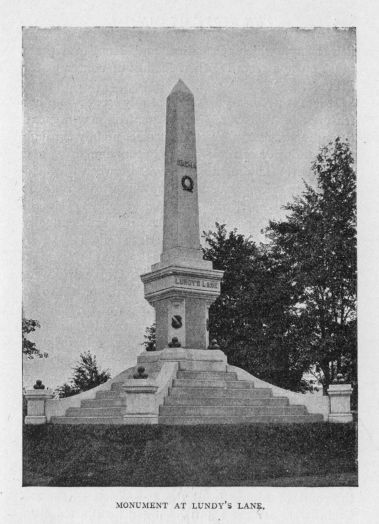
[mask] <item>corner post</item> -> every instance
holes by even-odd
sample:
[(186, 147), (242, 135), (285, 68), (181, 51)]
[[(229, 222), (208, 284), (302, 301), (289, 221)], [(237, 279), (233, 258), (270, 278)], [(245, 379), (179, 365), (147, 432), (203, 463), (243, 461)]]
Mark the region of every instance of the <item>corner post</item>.
[(25, 418), (25, 424), (32, 425), (37, 425), (46, 424), (47, 420), (45, 409), (46, 401), (54, 397), (54, 393), (50, 390), (45, 388), (41, 380), (37, 380), (32, 390), (27, 390), (25, 396), (27, 403), (27, 414)]
[(353, 390), (351, 384), (345, 384), (343, 381), (343, 377), (340, 373), (337, 377), (337, 382), (330, 385), (327, 391), (329, 396), (330, 404), (330, 413), (328, 418), (329, 422), (344, 423), (352, 422), (353, 418), (351, 410), (350, 398)]

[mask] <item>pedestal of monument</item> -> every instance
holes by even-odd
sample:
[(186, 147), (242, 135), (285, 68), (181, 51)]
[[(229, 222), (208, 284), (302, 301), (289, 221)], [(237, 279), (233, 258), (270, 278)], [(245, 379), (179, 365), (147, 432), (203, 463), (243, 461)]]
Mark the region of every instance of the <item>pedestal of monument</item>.
[(175, 264), (154, 268), (151, 272), (141, 276), (145, 286), (145, 297), (156, 310), (156, 341), (158, 350), (165, 349), (175, 336), (183, 348), (206, 349), (209, 344), (208, 319), (209, 307), (216, 299), (220, 293), (220, 282), (222, 278), (223, 272), (213, 270), (210, 261), (208, 267), (205, 263), (203, 267), (186, 267)]

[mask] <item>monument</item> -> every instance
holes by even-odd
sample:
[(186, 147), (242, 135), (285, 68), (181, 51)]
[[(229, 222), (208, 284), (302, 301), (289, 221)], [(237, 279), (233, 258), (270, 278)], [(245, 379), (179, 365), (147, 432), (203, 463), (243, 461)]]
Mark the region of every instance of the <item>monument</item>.
[(157, 351), (141, 351), (137, 359), (137, 364), (97, 387), (74, 396), (61, 399), (53, 399), (51, 391), (37, 382), (36, 389), (27, 392), (28, 414), (25, 420), (26, 424), (42, 424), (48, 422), (59, 424), (200, 424), (293, 423), (329, 420), (333, 422), (347, 422), (351, 420), (350, 403), (351, 387), (345, 384), (337, 384), (330, 388), (330, 402), (327, 396), (296, 393), (276, 387), (253, 376), (242, 369), (228, 364), (226, 356), (213, 339), (209, 344), (208, 325), (209, 308), (219, 295), (223, 272), (213, 269), (211, 262), (203, 260), (200, 244), (194, 98), (187, 86), (180, 79), (167, 98), (164, 199), (163, 247), (160, 261), (152, 266), (151, 271), (142, 275), (145, 297), (156, 310)]
[(200, 243), (195, 125), (194, 96), (183, 81), (179, 80), (167, 98), (164, 192), (163, 248), (160, 261), (152, 266), (151, 271), (141, 276), (144, 285), (145, 297), (156, 310), (156, 334), (158, 351), (172, 345), (195, 349), (205, 349), (209, 346), (208, 315), (209, 308), (219, 295), (223, 272), (212, 269), (212, 263), (203, 259)]

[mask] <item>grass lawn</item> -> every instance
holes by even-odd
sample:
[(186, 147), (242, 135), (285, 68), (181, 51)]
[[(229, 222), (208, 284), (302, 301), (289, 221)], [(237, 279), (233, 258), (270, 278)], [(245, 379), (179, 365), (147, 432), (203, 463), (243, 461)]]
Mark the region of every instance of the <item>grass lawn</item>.
[(24, 426), (23, 449), (23, 486), (357, 486), (356, 428), (354, 424), (318, 424), (300, 425), (150, 426), (63, 426), (58, 425)]

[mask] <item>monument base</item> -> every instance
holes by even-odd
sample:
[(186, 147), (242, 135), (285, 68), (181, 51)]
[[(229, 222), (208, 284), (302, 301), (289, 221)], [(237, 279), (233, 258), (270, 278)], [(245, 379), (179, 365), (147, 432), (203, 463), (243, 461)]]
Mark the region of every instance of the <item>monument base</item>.
[(47, 417), (45, 416), (26, 416), (25, 419), (25, 424), (28, 425), (39, 425), (46, 424), (47, 420)]
[(183, 348), (190, 348), (205, 349), (209, 346), (208, 327), (209, 306), (216, 300), (220, 293), (220, 283), (223, 275), (223, 271), (214, 270), (208, 267), (209, 261), (202, 261), (206, 267), (187, 267), (179, 265), (172, 265), (161, 267), (141, 276), (144, 286), (145, 297), (155, 309), (156, 315), (156, 344), (158, 350), (163, 350), (175, 337)]
[(353, 416), (351, 412), (347, 413), (333, 413), (329, 415), (328, 420), (329, 422), (334, 423), (349, 423), (353, 421)]
[(227, 365), (227, 359), (225, 354), (220, 350), (207, 350), (183, 348), (169, 348), (167, 347), (162, 350), (153, 352), (142, 352), (137, 358), (138, 365), (150, 364), (157, 361), (168, 362), (177, 362), (179, 370), (207, 371), (225, 372)]
[[(137, 366), (124, 372), (117, 377), (93, 390), (65, 399), (46, 401), (46, 416), (55, 424), (147, 424), (180, 425), (203, 424), (252, 424), (309, 423), (327, 421), (330, 414), (328, 396), (297, 393), (281, 389), (263, 381), (239, 368), (228, 365), (226, 355), (220, 350), (202, 350), (190, 348), (173, 348), (167, 347), (160, 351), (144, 351), (137, 357)], [(344, 414), (336, 413), (329, 420), (335, 422), (349, 422), (349, 417)], [(51, 416), (61, 404), (65, 407), (65, 416)], [(136, 367), (143, 368), (143, 379), (139, 378), (136, 373)]]

